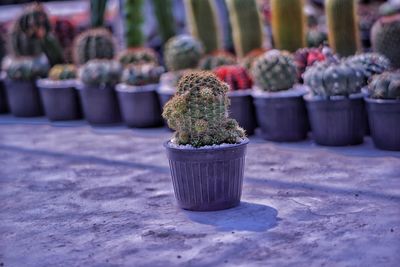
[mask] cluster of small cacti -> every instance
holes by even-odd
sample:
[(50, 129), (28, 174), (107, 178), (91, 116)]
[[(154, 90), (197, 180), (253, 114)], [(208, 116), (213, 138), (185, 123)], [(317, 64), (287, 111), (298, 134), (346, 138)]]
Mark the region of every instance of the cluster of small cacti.
[(303, 76), (305, 84), (309, 86), (313, 94), (320, 97), (327, 98), (334, 96), (348, 96), (352, 94), (359, 93), (362, 87), (365, 86), (365, 77), (363, 68), (358, 65), (352, 65), (343, 61), (339, 62), (318, 62), (311, 67), (307, 69)]
[(243, 65), (249, 72), (251, 69), (252, 65), (257, 58), (267, 52), (267, 49), (262, 48), (258, 48), (251, 51), (243, 57), (240, 61), (241, 65)]
[(47, 76), (50, 67), (47, 61), (43, 59), (43, 57), (38, 58), (28, 57), (21, 57), (11, 60), (5, 69), (8, 78), (12, 80), (25, 81), (32, 81), (38, 78), (43, 78)]
[(51, 68), (49, 72), (48, 77), (51, 80), (55, 80), (55, 81), (59, 80), (63, 80), (74, 79), (77, 77), (77, 71), (76, 67), (72, 64), (57, 64)]
[(365, 75), (368, 80), (371, 77), (376, 74), (380, 74), (390, 69), (390, 61), (384, 56), (380, 54), (376, 53), (365, 53), (357, 55), (347, 58), (347, 62), (354, 65), (354, 64), (359, 65), (365, 70)]
[(289, 53), (284, 52), (277, 50), (270, 50), (258, 58), (254, 63), (251, 70), (254, 81), (258, 88), (264, 91), (269, 91), (271, 92), (285, 90), (292, 88), (297, 80), (297, 73), (296, 66), (292, 57)]
[(321, 49), (317, 48), (301, 48), (294, 53), (294, 61), (296, 65), (297, 69), (297, 73), (299, 81), (302, 81), (302, 76), (306, 69), (306, 68), (311, 66), (316, 62), (323, 61), (326, 59), (324, 54)]
[(220, 66), (225, 65), (231, 65), (236, 64), (236, 60), (235, 56), (228, 52), (222, 51), (217, 51), (210, 54), (204, 56), (201, 60), (198, 67), (203, 70), (212, 70)]
[(81, 66), (78, 72), (78, 76), (81, 82), (86, 85), (93, 86), (102, 86), (100, 87), (109, 86), (113, 86), (117, 84), (120, 80), (121, 75), (122, 71), (122, 65), (118, 62), (113, 60), (101, 59), (95, 59), (88, 61), (85, 65)]
[(372, 79), (368, 86), (370, 97), (380, 99), (400, 99), (400, 71), (394, 72), (385, 72), (379, 75), (375, 75)]
[(168, 70), (172, 71), (195, 68), (198, 66), (200, 60), (203, 55), (203, 49), (202, 45), (198, 40), (191, 36), (187, 35), (179, 35), (172, 38), (166, 43), (164, 53), (164, 60)]
[(125, 65), (132, 64), (136, 65), (143, 64), (153, 64), (157, 65), (159, 63), (157, 54), (153, 49), (144, 47), (141, 47), (137, 48), (129, 48), (120, 53), (118, 57), (118, 61), (122, 64)]
[(142, 25), (144, 20), (142, 12), (144, 0), (123, 0), (124, 4), (124, 9), (123, 7), (125, 26), (125, 32), (126, 46), (130, 48), (135, 47), (139, 47), (143, 46), (144, 42), (144, 35), (142, 29)]
[(228, 118), (228, 114), (229, 100), (226, 94), (228, 90), (227, 84), (219, 80), (214, 74), (205, 71), (199, 72), (192, 72), (185, 75), (180, 81), (175, 95), (164, 107), (163, 117), (167, 120), (169, 127), (176, 130), (173, 140), (174, 143), (181, 145), (191, 145), (194, 147), (199, 147), (209, 145), (216, 145), (224, 143), (239, 143), (245, 136), (244, 130), (240, 128), (235, 120)]
[(160, 77), (165, 71), (162, 66), (156, 66), (152, 64), (132, 65), (132, 64), (125, 67), (122, 76), (121, 81), (126, 84), (134, 86), (140, 86), (159, 83)]
[(248, 74), (246, 69), (242, 66), (238, 65), (229, 65), (227, 66), (222, 66), (215, 69), (214, 72), (220, 80), (221, 80), (228, 84), (231, 91), (250, 89), (252, 86), (252, 81)]

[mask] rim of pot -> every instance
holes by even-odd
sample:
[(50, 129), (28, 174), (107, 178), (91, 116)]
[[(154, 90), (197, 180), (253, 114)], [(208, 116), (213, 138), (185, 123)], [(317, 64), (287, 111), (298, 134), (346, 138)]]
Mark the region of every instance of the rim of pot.
[(234, 144), (227, 144), (223, 146), (219, 145), (213, 146), (209, 146), (196, 148), (192, 147), (188, 148), (179, 147), (179, 145), (171, 145), (171, 140), (169, 140), (163, 143), (163, 146), (166, 148), (178, 151), (182, 151), (190, 153), (194, 153), (207, 152), (216, 150), (221, 151), (234, 149), (241, 146), (247, 145), (250, 141), (247, 137), (243, 138), (242, 142)]

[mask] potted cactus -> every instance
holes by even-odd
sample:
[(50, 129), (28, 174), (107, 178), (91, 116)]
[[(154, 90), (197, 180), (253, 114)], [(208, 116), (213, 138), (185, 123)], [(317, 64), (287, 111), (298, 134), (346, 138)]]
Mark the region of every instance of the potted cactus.
[(371, 133), (372, 139), (376, 147), (386, 150), (393, 150), (400, 151), (400, 71), (395, 72), (386, 72), (380, 75), (374, 76), (368, 86), (369, 91), (369, 95), (366, 99), (367, 108), (369, 121), (371, 129)]
[(240, 203), (244, 170), (245, 155), (248, 142), (243, 129), (239, 127), (236, 121), (228, 117), (228, 111), (229, 101), (226, 95), (228, 88), (227, 84), (219, 80), (214, 74), (205, 71), (189, 72), (179, 82), (176, 94), (165, 106), (163, 115), (172, 129), (176, 130), (173, 139), (164, 143), (170, 165), (172, 180), (176, 198), (179, 206), (184, 209), (199, 211), (206, 211), (226, 209), (236, 206)]
[(263, 137), (267, 140), (281, 142), (287, 142), (303, 140), (307, 137), (308, 127), (308, 122), (305, 104), (302, 97), (306, 92), (305, 88), (300, 85), (295, 85), (297, 78), (297, 73), (295, 64), (291, 55), (286, 52), (281, 52), (277, 50), (271, 50), (259, 57), (253, 64), (252, 69), (252, 73), (255, 84), (253, 94), (258, 123), (261, 129)]
[(67, 120), (75, 120), (81, 118), (80, 107), (78, 95), (75, 89), (77, 71), (75, 66), (70, 64), (59, 64), (52, 67), (49, 72), (48, 78), (40, 79), (36, 83), (40, 91), (45, 113), (48, 119), (52, 121)]
[(114, 124), (120, 122), (120, 113), (116, 94), (114, 89), (115, 85), (119, 82), (122, 70), (122, 67), (120, 63), (116, 61), (104, 59), (94, 59), (89, 61), (79, 69), (78, 74), (79, 81), (77, 86), (81, 99), (84, 115), (88, 122), (93, 125), (101, 125)]
[(118, 56), (118, 61), (124, 66), (131, 64), (137, 65), (144, 64), (154, 64), (158, 65), (159, 64), (158, 55), (153, 49), (145, 47), (139, 47), (137, 48), (129, 48), (121, 52)]
[(231, 102), (229, 111), (232, 118), (236, 120), (245, 130), (247, 135), (253, 135), (257, 126), (255, 110), (253, 102), (253, 99), (251, 95), (252, 81), (247, 72), (245, 68), (239, 65), (228, 65), (226, 66), (221, 66), (215, 69), (214, 72), (220, 80), (224, 81), (229, 85), (229, 89), (228, 96)]
[(218, 67), (220, 66), (227, 65), (232, 65), (236, 64), (236, 59), (234, 55), (228, 52), (224, 51), (220, 50), (222, 51), (216, 51), (212, 53), (205, 55), (201, 60), (198, 67), (203, 70), (213, 70)]
[(337, 146), (356, 145), (362, 143), (365, 131), (365, 110), (363, 96), (360, 92), (365, 83), (364, 70), (357, 65), (353, 65), (343, 62), (319, 62), (307, 69), (304, 75), (304, 82), (311, 90), (312, 94), (305, 96), (311, 125), (313, 138), (317, 144), (329, 146)]
[(118, 84), (116, 88), (122, 115), (124, 122), (130, 127), (136, 127), (140, 128), (161, 126), (163, 124), (157, 91), (160, 77), (164, 70), (163, 66), (157, 66), (152, 64), (134, 65), (130, 64), (124, 70), (122, 76), (122, 83)]

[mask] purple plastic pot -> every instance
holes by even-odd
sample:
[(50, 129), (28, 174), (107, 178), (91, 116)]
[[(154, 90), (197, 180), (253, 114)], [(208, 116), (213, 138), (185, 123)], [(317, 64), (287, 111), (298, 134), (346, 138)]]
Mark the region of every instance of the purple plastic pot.
[(242, 142), (243, 143), (209, 148), (200, 148), (194, 149), (182, 148), (172, 145), (170, 141), (164, 144), (167, 151), (170, 166), (172, 181), (176, 199), (179, 206), (184, 209), (196, 211), (210, 211), (226, 209), (234, 207), (240, 204), (244, 171), (246, 150), (249, 140), (247, 139)]
[(46, 79), (42, 79), (37, 81), (37, 85), (39, 89), (42, 99), (45, 113), (47, 118), (52, 121), (72, 120), (76, 120), (82, 118), (81, 114), (78, 94), (75, 89), (75, 80), (63, 81), (53, 81)]
[(400, 151), (400, 100), (389, 100), (377, 99), (365, 98), (367, 106), (368, 115), (371, 132), (371, 136), (374, 143), (376, 147), (385, 150), (389, 150)]
[(0, 78), (0, 113), (7, 113), (9, 110), (8, 104), (6, 91), (5, 86), (3, 79), (4, 78)]
[(39, 92), (34, 81), (19, 81), (8, 79), (3, 80), (5, 83), (8, 101), (9, 106), (12, 114), (17, 117), (29, 117), (42, 116), (43, 112), (42, 105), (40, 97)]
[(307, 104), (308, 112), (311, 124), (313, 138), (317, 144), (328, 146), (340, 146), (355, 145), (363, 143), (363, 141), (365, 130), (365, 109), (363, 97), (361, 94), (348, 97), (338, 97), (329, 100), (310, 96), (306, 96), (305, 99)]
[(117, 84), (116, 89), (119, 101), (121, 112), (123, 119), (127, 126), (140, 128), (155, 127), (162, 126), (163, 122), (161, 115), (160, 105), (157, 93), (158, 84), (154, 84), (143, 86), (131, 86), (123, 84)]
[(253, 101), (253, 98), (251, 94), (251, 90), (245, 90), (241, 91), (237, 91), (229, 92), (228, 94), (231, 104), (229, 109), (230, 117), (234, 119), (238, 122), (240, 126), (246, 130), (247, 135), (253, 135), (257, 126), (257, 123), (255, 109)]
[(79, 92), (84, 115), (86, 120), (92, 125), (111, 125), (116, 124), (121, 122), (121, 118), (116, 93), (113, 86), (100, 87), (90, 86), (84, 85), (79, 82), (76, 86)]

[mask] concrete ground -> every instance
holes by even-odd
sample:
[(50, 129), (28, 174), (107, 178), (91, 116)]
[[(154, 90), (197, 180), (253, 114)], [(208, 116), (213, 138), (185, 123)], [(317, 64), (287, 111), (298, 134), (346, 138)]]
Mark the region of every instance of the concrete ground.
[(175, 203), (168, 165), (162, 144), (172, 134), (164, 129), (132, 130), (121, 127), (94, 129), (81, 122), (50, 124), (43, 119), (15, 119), (9, 116), (0, 116), (0, 266), (152, 266), (400, 266), (400, 153), (376, 150), (368, 137), (362, 146), (339, 148), (318, 147), (309, 141), (290, 144), (279, 144), (264, 141), (256, 137), (252, 138), (248, 150), (242, 201), (240, 207), (218, 212), (190, 212), (179, 209)]

